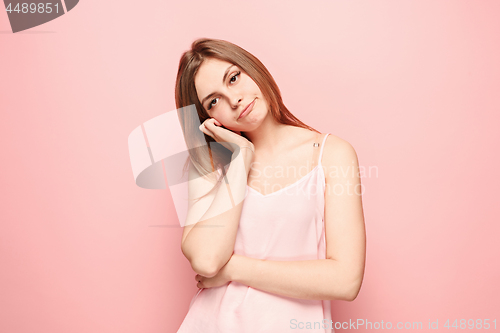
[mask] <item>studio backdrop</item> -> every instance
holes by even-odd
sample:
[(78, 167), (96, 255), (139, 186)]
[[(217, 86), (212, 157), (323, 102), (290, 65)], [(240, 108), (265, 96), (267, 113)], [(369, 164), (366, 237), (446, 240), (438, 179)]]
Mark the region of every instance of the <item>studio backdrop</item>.
[[(36, 14), (32, 6), (6, 1), (0, 14), (0, 143), (1, 150), (0, 203), (0, 332), (77, 333), (176, 332), (198, 288), (190, 264), (181, 252), (181, 226), (173, 190), (161, 168), (157, 170), (164, 187), (146, 186), (137, 175), (170, 155), (151, 155), (153, 143), (145, 140), (154, 128), (153, 119), (167, 120), (166, 115), (175, 113), (174, 86), (180, 57), (198, 37), (224, 39), (247, 49), (265, 64), (280, 88), (284, 103), (294, 115), (309, 126), (344, 139), (356, 149), (360, 165), (367, 240), (366, 269), (360, 293), (353, 302), (332, 301), (332, 322), (363, 324), (356, 329), (370, 331), (387, 324), (410, 330), (441, 332), (478, 330), (500, 325), (499, 208), (499, 182), (500, 62), (500, 2), (495, 0), (335, 1), (122, 1), (63, 1), (48, 6), (37, 1)], [(131, 152), (131, 135), (143, 140), (140, 163)]]

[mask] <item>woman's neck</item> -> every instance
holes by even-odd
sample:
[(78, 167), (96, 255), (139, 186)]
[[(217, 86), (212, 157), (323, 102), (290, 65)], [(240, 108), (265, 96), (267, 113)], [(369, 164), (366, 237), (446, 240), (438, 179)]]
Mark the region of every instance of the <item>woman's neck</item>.
[(269, 112), (262, 124), (256, 129), (250, 132), (245, 132), (246, 137), (253, 143), (256, 153), (257, 151), (265, 155), (274, 155), (279, 153), (283, 148), (286, 142), (290, 140), (290, 127), (294, 126), (278, 123), (276, 120)]

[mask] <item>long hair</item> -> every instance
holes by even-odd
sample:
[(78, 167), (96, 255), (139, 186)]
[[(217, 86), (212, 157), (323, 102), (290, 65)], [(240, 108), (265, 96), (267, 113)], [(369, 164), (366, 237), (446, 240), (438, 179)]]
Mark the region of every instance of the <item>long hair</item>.
[[(184, 52), (180, 59), (175, 88), (175, 100), (179, 118), (190, 155), (184, 166), (185, 173), (190, 160), (201, 175), (207, 175), (216, 182), (214, 188), (203, 196), (207, 195), (219, 187), (226, 171), (224, 167), (230, 163), (232, 153), (221, 145), (216, 143), (214, 139), (200, 131), (198, 126), (210, 117), (198, 99), (194, 81), (197, 71), (205, 59), (212, 58), (222, 60), (237, 66), (243, 71), (257, 84), (270, 108), (271, 113), (278, 123), (306, 128), (319, 133), (318, 131), (302, 122), (291, 113), (283, 103), (280, 91), (274, 79), (265, 66), (252, 54), (240, 47), (224, 40), (201, 38), (193, 42), (190, 50)], [(190, 105), (195, 105), (197, 119), (193, 119), (194, 113), (179, 110)], [(244, 132), (240, 133), (250, 141)], [(219, 171), (218, 178), (215, 171)]]

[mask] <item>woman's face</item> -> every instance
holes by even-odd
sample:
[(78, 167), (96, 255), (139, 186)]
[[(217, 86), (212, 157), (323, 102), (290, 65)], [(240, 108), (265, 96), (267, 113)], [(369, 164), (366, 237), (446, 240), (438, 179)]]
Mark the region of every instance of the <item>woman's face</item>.
[[(230, 130), (237, 132), (248, 132), (253, 130), (259, 126), (268, 114), (268, 105), (256, 83), (244, 72), (237, 66), (227, 62), (213, 58), (207, 58), (199, 68), (195, 78), (195, 83), (198, 99), (211, 118), (215, 118), (225, 127)], [(248, 108), (240, 118), (240, 116), (247, 107)]]

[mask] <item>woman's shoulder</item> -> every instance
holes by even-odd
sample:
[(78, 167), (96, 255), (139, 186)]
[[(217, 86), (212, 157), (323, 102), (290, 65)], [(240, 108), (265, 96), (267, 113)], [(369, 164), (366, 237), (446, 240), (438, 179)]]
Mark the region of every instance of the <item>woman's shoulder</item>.
[(292, 134), (297, 140), (301, 141), (306, 142), (317, 139), (322, 141), (327, 134), (328, 134), (325, 144), (325, 149), (327, 149), (327, 146), (331, 148), (335, 146), (349, 144), (347, 141), (335, 135), (328, 132), (323, 133), (321, 132), (302, 127), (290, 126), (293, 130)]
[(352, 145), (346, 140), (336, 135), (329, 132), (322, 133), (311, 130), (307, 128), (300, 127), (296, 127), (292, 130), (294, 131), (293, 135), (299, 143), (298, 145), (309, 142), (316, 139), (321, 141), (327, 136), (324, 147), (324, 158), (330, 159), (335, 159), (335, 157), (340, 157), (344, 156), (351, 157), (356, 154), (356, 153)]
[(297, 145), (311, 141), (315, 139), (320, 135), (322, 136), (324, 134), (311, 130), (312, 129), (297, 126), (287, 125), (289, 128), (290, 132), (290, 136), (294, 138), (297, 142), (296, 141)]
[(323, 138), (323, 136), (328, 134), (328, 136), (325, 142), (325, 150), (327, 146), (331, 148), (335, 147), (344, 146), (350, 145), (350, 143), (346, 140), (334, 134), (330, 133), (323, 133), (321, 134)]
[(357, 163), (357, 155), (355, 150), (351, 143), (344, 139), (336, 135), (329, 133), (327, 138), (325, 142), (323, 156), (322, 160), (324, 165), (332, 165), (347, 164), (352, 165), (353, 161)]

